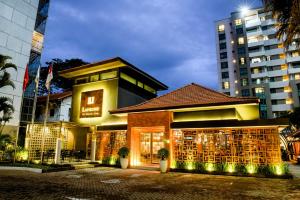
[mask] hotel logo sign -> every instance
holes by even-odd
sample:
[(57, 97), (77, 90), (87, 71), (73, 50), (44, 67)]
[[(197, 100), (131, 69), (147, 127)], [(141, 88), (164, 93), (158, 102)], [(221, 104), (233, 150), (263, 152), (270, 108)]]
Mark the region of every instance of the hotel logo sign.
[(82, 118), (97, 117), (101, 117), (102, 115), (102, 110), (103, 94), (103, 90), (97, 90), (93, 91), (83, 92), (81, 95), (81, 102), (80, 117)]

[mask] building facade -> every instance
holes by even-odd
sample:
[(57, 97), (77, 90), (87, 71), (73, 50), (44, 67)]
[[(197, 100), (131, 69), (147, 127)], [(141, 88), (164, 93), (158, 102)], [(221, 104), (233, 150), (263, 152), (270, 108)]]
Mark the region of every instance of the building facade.
[(15, 90), (9, 87), (0, 89), (0, 96), (5, 96), (9, 97), (13, 100), (13, 104), (15, 111), (13, 117), (5, 127), (4, 133), (15, 134), (17, 131), (17, 127), (19, 124), (21, 101), (23, 90), (22, 92), (22, 87), (25, 70), (27, 64), (31, 55), (32, 43), (37, 16), (37, 12), (39, 5), (39, 0), (33, 0), (30, 1), (26, 0), (0, 0), (0, 54), (8, 56), (12, 58), (11, 62), (17, 66), (17, 71), (10, 69), (9, 72), (11, 74), (11, 78), (14, 83), (16, 87)]
[(271, 118), (283, 116), (294, 108), (299, 106), (300, 90), (300, 56), (295, 45), (292, 45), (288, 50), (284, 49), (282, 42), (276, 38), (276, 21), (272, 18), (272, 14), (264, 12), (263, 7), (242, 12), (233, 12), (229, 18), (217, 21), (215, 26), (216, 34), (216, 46), (217, 54), (219, 90), (224, 93), (233, 96), (255, 96), (260, 98), (260, 112), (262, 118)]
[(272, 120), (259, 120), (259, 103), (257, 98), (245, 97), (231, 97), (196, 84), (190, 84), (161, 96), (157, 97), (157, 91), (168, 89), (165, 85), (121, 58), (115, 58), (62, 71), (59, 75), (74, 80), (72, 95), (71, 123), (59, 122), (49, 122), (43, 131), (43, 124), (36, 123), (27, 127), (27, 133), (26, 146), (32, 159), (39, 159), (39, 154), (35, 153), (41, 149), (42, 139), (44, 137), (44, 150), (56, 150), (56, 156), (60, 154), (60, 148), (56, 148), (59, 140), (65, 150), (85, 151), (88, 159), (110, 165), (115, 165), (118, 159), (117, 151), (125, 145), (130, 148), (130, 166), (159, 166), (158, 149), (167, 148), (170, 152), (169, 167), (174, 168), (184, 166), (188, 169), (193, 169), (196, 163), (205, 163), (213, 166), (219, 163), (254, 165), (277, 164), (281, 163), (279, 130), (288, 122), (279, 122)]

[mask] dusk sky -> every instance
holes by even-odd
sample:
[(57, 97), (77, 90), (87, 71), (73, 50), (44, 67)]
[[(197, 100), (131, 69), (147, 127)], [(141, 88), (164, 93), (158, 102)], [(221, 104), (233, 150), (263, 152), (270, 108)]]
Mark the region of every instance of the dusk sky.
[(192, 82), (198, 83), (212, 88), (217, 89), (217, 71), (215, 41), (214, 21), (230, 16), (230, 12), (237, 10), (242, 5), (247, 4), (251, 7), (256, 7), (260, 5), (260, 0), (168, 0), (71, 0), (52, 0), (50, 8), (45, 39), (45, 43), (42, 60), (44, 62), (54, 58), (68, 59), (73, 58), (80, 58), (88, 62), (93, 62), (118, 56), (123, 58), (169, 86), (171, 90)]

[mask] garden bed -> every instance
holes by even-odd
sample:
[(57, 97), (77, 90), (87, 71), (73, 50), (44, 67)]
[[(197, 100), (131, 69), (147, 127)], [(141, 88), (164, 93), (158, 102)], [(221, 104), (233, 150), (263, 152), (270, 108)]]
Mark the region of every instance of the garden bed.
[[(76, 169), (71, 165), (69, 164), (61, 164), (63, 165), (55, 164), (38, 164), (30, 163), (18, 162), (14, 163), (10, 162), (0, 162), (0, 170), (2, 166), (3, 169), (8, 169), (19, 168), (16, 170), (22, 170), (22, 169), (26, 170), (27, 168), (30, 169), (34, 169), (30, 171), (36, 171), (37, 172), (39, 170), (33, 170), (36, 169), (41, 169), (42, 174), (43, 173), (52, 172), (63, 171)], [(29, 171), (31, 170), (27, 170)]]

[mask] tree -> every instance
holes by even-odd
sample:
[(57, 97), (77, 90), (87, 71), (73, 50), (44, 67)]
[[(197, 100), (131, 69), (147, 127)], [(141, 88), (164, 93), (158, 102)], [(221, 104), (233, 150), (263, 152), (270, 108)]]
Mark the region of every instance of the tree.
[(283, 42), (284, 46), (288, 49), (289, 45), (292, 45), (294, 41), (299, 47), (300, 42), (299, 38), (296, 39), (297, 35), (299, 37), (300, 35), (300, 0), (263, 0), (266, 12), (271, 11), (273, 16), (277, 21), (278, 30), (277, 33), (277, 37), (283, 40)]
[(300, 107), (298, 107), (294, 109), (294, 111), (289, 114), (289, 118), (290, 124), (296, 128), (298, 131), (300, 128)]
[[(63, 90), (61, 91), (71, 90), (72, 86), (72, 81), (59, 76), (59, 71), (60, 71), (84, 65), (89, 64), (81, 59), (76, 58), (61, 60), (63, 59), (54, 58), (56, 59), (52, 59), (52, 61), (48, 62), (45, 63), (48, 65), (53, 64), (53, 77), (54, 77), (51, 83), (51, 88), (53, 88), (57, 90)], [(46, 91), (46, 88), (44, 87), (48, 72), (48, 68), (47, 67), (43, 67), (42, 69), (41, 67), (41, 87), (42, 85), (41, 91)], [(55, 93), (55, 90), (52, 90), (51, 93)], [(45, 93), (47, 92), (42, 92)]]
[[(12, 58), (8, 57), (10, 56), (6, 56), (0, 55), (0, 88), (7, 87), (11, 87), (14, 89), (15, 87), (10, 75), (7, 71), (7, 69), (12, 69), (17, 70), (17, 67), (13, 64), (7, 61)], [(2, 133), (3, 129), (5, 125), (12, 117), (13, 111), (14, 113), (14, 108), (12, 104), (12, 99), (8, 97), (0, 97), (0, 136)]]

